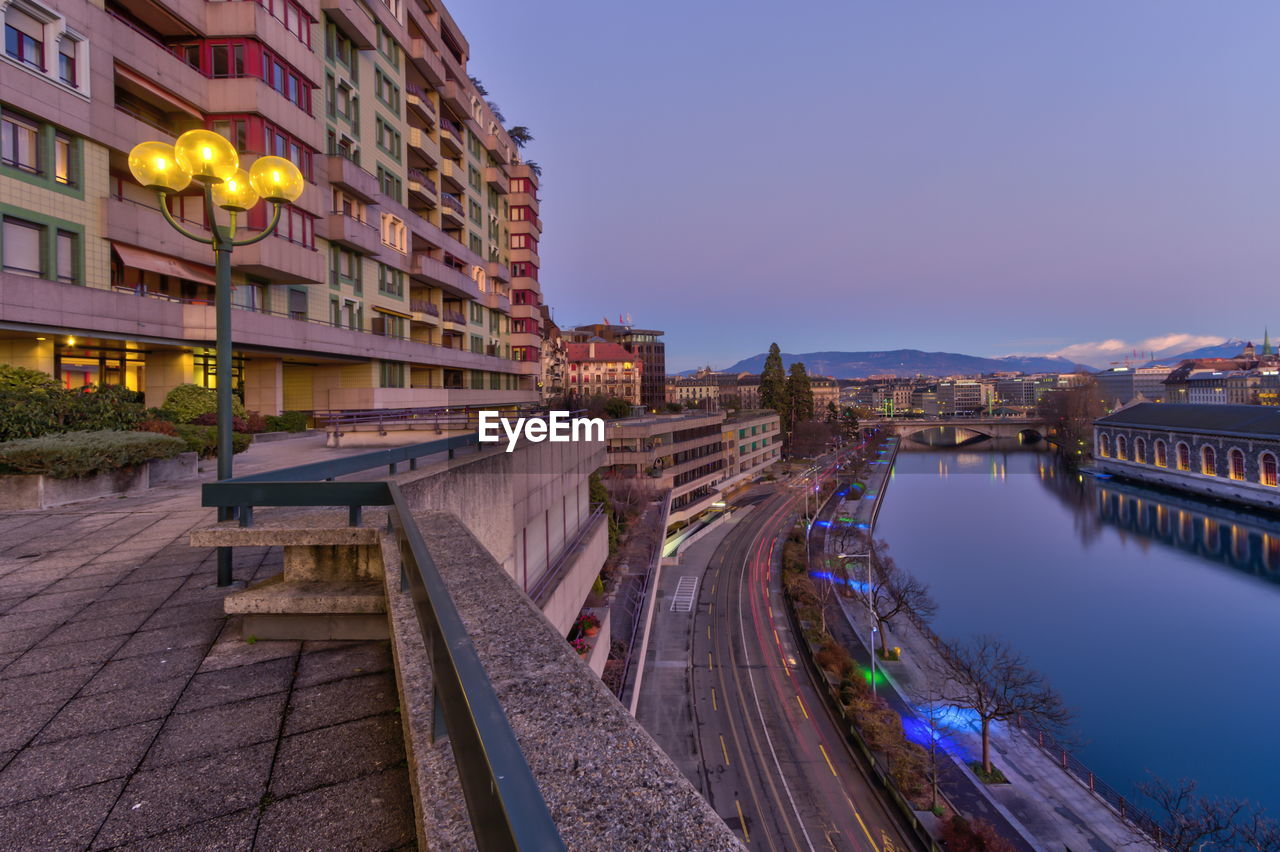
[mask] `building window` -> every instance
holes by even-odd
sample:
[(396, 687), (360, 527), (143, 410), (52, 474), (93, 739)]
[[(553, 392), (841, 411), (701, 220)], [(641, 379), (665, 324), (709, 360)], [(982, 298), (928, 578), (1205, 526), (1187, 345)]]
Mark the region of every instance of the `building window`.
[(385, 213), (381, 215), (381, 239), (384, 244), (402, 253), (407, 253), (407, 232), (403, 221), (392, 214)]
[(1145, 439), (1141, 437), (1136, 437), (1134, 443), (1134, 456), (1133, 460), (1137, 463), (1142, 464), (1146, 464), (1146, 443)]
[(1177, 469), (1180, 471), (1189, 471), (1191, 468), (1191, 461), (1189, 445), (1185, 443), (1179, 443), (1177, 446)]
[(1123, 435), (1116, 436), (1115, 448), (1115, 452), (1117, 460), (1127, 460), (1128, 454), (1127, 438)]
[(172, 44), (169, 49), (173, 54), (205, 75), (215, 78), (256, 77), (308, 114), (312, 111), (312, 84), (307, 78), (255, 39), (237, 38), (233, 39), (206, 39)]
[(56, 134), (54, 140), (54, 152), (55, 156), (54, 169), (54, 179), (61, 184), (71, 186), (76, 184), (75, 163), (73, 154), (74, 146), (73, 140), (62, 134)]
[(402, 184), (400, 179), (390, 172), (381, 166), (377, 166), (377, 174), (382, 194), (398, 202), (401, 200), (402, 190)]
[(1201, 474), (1208, 476), (1217, 476), (1216, 463), (1216, 454), (1214, 448), (1209, 445), (1203, 445), (1201, 452)]
[(56, 234), (56, 280), (65, 283), (77, 284), (80, 279), (77, 260), (79, 256), (78, 245), (78, 234), (63, 230), (58, 230)]
[(375, 96), (399, 116), (400, 106), (400, 89), (390, 78), (380, 70), (375, 70)]
[(43, 244), (46, 229), (42, 225), (11, 217), (4, 217), (3, 222), (3, 231), (0, 249), (3, 253), (3, 269), (8, 272), (40, 277), (45, 275)]
[(76, 40), (64, 35), (60, 42), (59, 53), (59, 67), (58, 71), (61, 82), (73, 87), (78, 87), (78, 80), (76, 50)]
[(1107, 458), (1111, 456), (1111, 450), (1110, 437), (1108, 433), (1101, 433), (1099, 436), (1099, 453), (1101, 457)]
[(379, 118), (376, 121), (376, 145), (398, 162), (401, 160), (402, 145), (401, 134), (388, 123)]
[(379, 278), (379, 292), (398, 297), (403, 295), (404, 272), (379, 262), (378, 266)]
[(34, 174), (42, 174), (39, 152), (40, 124), (7, 112), (0, 119), (0, 160), (6, 165)]
[(380, 388), (403, 388), (405, 384), (405, 366), (402, 362), (380, 361)]
[(5, 13), (5, 51), (8, 56), (43, 72), (44, 68), (44, 59), (43, 24), (14, 7)]
[(1155, 465), (1161, 467), (1168, 467), (1167, 450), (1167, 445), (1165, 441), (1158, 439), (1155, 443)]
[(1233, 448), (1229, 453), (1229, 477), (1233, 480), (1245, 480), (1245, 458), (1243, 453), (1240, 449)]
[(1277, 472), (1277, 460), (1275, 455), (1269, 452), (1265, 452), (1260, 456), (1259, 473), (1260, 483), (1266, 486), (1276, 487), (1278, 481)]

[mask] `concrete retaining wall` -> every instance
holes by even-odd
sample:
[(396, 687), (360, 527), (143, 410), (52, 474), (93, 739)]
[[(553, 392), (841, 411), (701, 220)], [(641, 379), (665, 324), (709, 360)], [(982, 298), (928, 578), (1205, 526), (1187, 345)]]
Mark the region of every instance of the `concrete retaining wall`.
[(1215, 498), (1271, 509), (1280, 509), (1280, 489), (1253, 482), (1232, 480), (1224, 476), (1209, 476), (1193, 471), (1183, 471), (1103, 458), (1095, 458), (1094, 467), (1102, 472), (1130, 479)]
[(49, 508), (79, 501), (135, 493), (159, 484), (196, 478), (197, 474), (198, 454), (190, 452), (167, 459), (156, 459), (141, 465), (84, 477), (58, 478), (42, 475), (0, 475), (0, 510), (23, 510)]

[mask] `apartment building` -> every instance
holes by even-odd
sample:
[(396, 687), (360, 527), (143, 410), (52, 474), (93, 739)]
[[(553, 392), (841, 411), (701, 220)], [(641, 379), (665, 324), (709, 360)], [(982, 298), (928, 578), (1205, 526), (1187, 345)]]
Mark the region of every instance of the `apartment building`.
[(1165, 381), (1173, 371), (1173, 367), (1156, 365), (1145, 367), (1115, 366), (1094, 374), (1099, 396), (1108, 409), (1117, 408), (1141, 396), (1147, 401), (1158, 402), (1165, 400)]
[(636, 328), (628, 324), (602, 323), (578, 326), (566, 333), (574, 342), (588, 342), (593, 339), (620, 344), (642, 364), (642, 377), (641, 404), (652, 413), (661, 409), (666, 401), (665, 396), (666, 367), (665, 362), (665, 343), (660, 339), (664, 332), (657, 330)]
[(725, 463), (722, 430), (725, 413), (716, 411), (634, 417), (608, 422), (606, 431), (607, 473), (613, 476), (648, 477), (655, 491), (671, 490), (671, 523), (686, 519), (707, 508), (720, 491), (717, 485), (724, 476)]
[[(540, 290), (538, 168), (522, 160), (516, 141), (467, 73), (469, 45), (445, 8), (434, 0), (336, 0), (320, 4), (291, 0), (11, 0), (0, 6), (7, 37), (0, 59), (0, 260), (0, 361), (50, 372), (70, 386), (103, 382), (141, 390), (154, 406), (178, 383), (214, 384), (213, 272), (207, 247), (180, 235), (163, 221), (155, 195), (134, 183), (126, 154), (140, 141), (172, 141), (186, 129), (209, 128), (232, 139), (246, 167), (257, 155), (276, 154), (296, 163), (307, 184), (272, 236), (233, 254), (234, 388), (250, 409), (263, 411), (506, 404), (537, 400), (543, 308)], [(195, 188), (167, 199), (171, 214), (197, 236), (206, 226), (201, 196)], [(266, 204), (240, 216), (246, 230), (266, 224)]]
[(775, 411), (740, 411), (722, 423), (722, 440), (725, 458), (724, 480), (719, 484), (722, 492), (763, 472), (764, 468), (778, 460), (781, 452), (780, 419)]
[(641, 405), (643, 367), (633, 354), (618, 344), (602, 342), (570, 343), (566, 345), (566, 388), (578, 400), (583, 400), (596, 396), (624, 399), (634, 405)]
[(810, 380), (810, 385), (813, 395), (815, 417), (822, 419), (827, 414), (829, 404), (839, 408), (840, 389), (838, 381), (832, 377), (812, 376)]
[(688, 376), (667, 376), (665, 387), (665, 401), (687, 407), (753, 409), (759, 405), (759, 375), (751, 373), (733, 373), (717, 372), (705, 367)]

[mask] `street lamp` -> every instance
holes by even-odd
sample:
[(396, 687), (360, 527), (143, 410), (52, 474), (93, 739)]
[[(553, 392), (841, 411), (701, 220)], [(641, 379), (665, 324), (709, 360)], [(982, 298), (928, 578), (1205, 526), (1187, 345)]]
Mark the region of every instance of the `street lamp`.
[[(232, 421), (231, 252), (234, 247), (256, 243), (271, 234), (279, 223), (283, 205), (294, 202), (302, 193), (305, 178), (290, 160), (276, 156), (260, 156), (247, 171), (239, 167), (239, 156), (231, 142), (213, 131), (198, 129), (181, 134), (173, 145), (155, 141), (143, 142), (133, 148), (127, 160), (131, 173), (140, 184), (157, 192), (160, 210), (168, 223), (187, 238), (212, 246), (215, 257), (217, 440), (217, 477), (219, 481), (232, 477), (233, 461)], [(166, 203), (168, 195), (186, 189), (193, 179), (203, 185), (206, 223), (211, 236), (193, 234), (174, 219)], [(261, 198), (272, 203), (272, 218), (264, 230), (244, 239), (236, 239), (237, 215), (253, 208)], [(231, 548), (218, 548), (218, 586), (231, 584)], [(219, 225), (215, 219), (215, 205), (229, 212), (229, 225)], [(229, 508), (219, 508), (219, 521), (232, 517)]]
[(871, 567), (871, 552), (865, 553), (840, 553), (835, 556), (840, 559), (866, 558), (867, 574), (867, 581), (864, 593), (868, 609), (870, 627), (869, 636), (869, 648), (871, 664), (871, 686), (874, 697), (876, 689), (875, 635), (877, 631), (875, 614), (872, 605), (871, 590), (872, 586)]

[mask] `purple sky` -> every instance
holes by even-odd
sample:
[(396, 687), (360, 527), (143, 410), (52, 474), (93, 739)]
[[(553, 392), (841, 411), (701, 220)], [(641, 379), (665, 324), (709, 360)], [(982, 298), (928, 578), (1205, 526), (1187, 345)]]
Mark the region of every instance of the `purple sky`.
[(924, 3), (906, 1), (763, 3), (466, 0), (449, 6), (472, 45), (472, 72), (484, 81), (511, 124), (528, 124), (537, 138), (526, 154), (543, 165), (543, 289), (562, 325), (629, 313), (638, 325), (666, 329), (669, 369), (728, 364), (778, 343), (786, 351), (922, 348), (990, 355), (1066, 351), (1082, 360), (1103, 363), (1115, 352), (1181, 334), (1175, 352), (1226, 336), (1260, 337), (1280, 275), (1280, 5), (1271, 0), (1219, 3), (1166, 0)]

